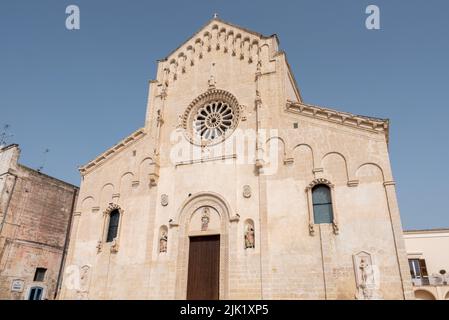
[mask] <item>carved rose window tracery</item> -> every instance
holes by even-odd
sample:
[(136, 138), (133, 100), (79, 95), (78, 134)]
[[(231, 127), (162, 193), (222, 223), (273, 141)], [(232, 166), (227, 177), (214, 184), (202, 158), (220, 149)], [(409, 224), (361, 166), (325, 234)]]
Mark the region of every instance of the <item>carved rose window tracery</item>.
[(231, 135), (234, 130), (237, 126), (240, 119), (240, 106), (233, 95), (223, 90), (215, 89), (211, 89), (197, 97), (188, 107), (182, 118), (182, 126), (185, 132), (186, 138), (190, 140), (194, 144), (203, 146), (216, 144), (221, 142)]
[(200, 108), (194, 118), (194, 127), (197, 135), (198, 135), (203, 139), (209, 140), (213, 140), (225, 134), (227, 130), (231, 128), (234, 121), (235, 117), (233, 110), (229, 105), (229, 104), (223, 101), (211, 101)]

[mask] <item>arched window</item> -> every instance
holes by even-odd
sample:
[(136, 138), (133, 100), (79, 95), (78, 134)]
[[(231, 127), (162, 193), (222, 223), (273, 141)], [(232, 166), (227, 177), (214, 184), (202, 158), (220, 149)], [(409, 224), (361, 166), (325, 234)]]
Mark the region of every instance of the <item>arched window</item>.
[(333, 215), (331, 193), (331, 189), (326, 185), (320, 184), (313, 187), (312, 192), (312, 197), (314, 220), (314, 224), (329, 223), (333, 223)]
[(42, 300), (43, 298), (43, 288), (38, 286), (30, 288), (29, 294), (28, 296), (28, 300)]
[(119, 224), (120, 214), (119, 210), (115, 209), (116, 210), (111, 211), (109, 215), (109, 220), (108, 231), (107, 235), (106, 242), (111, 242), (117, 237), (118, 229)]

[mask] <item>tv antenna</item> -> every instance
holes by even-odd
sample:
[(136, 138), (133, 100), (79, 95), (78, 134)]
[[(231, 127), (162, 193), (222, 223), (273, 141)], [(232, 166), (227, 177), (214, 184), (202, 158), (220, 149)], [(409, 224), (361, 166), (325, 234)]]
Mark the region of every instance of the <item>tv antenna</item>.
[(46, 158), (47, 154), (51, 151), (47, 148), (46, 148), (43, 153), (43, 158), (41, 166), (36, 170), (39, 172), (41, 172), (44, 168), (46, 162)]
[(0, 134), (0, 147), (6, 146), (8, 141), (13, 135), (8, 133), (10, 126), (9, 124), (5, 124), (2, 129), (1, 133)]

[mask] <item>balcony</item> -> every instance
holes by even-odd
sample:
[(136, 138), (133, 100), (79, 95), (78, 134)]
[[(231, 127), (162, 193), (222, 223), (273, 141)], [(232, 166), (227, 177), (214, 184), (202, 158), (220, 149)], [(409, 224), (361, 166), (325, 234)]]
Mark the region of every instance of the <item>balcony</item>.
[(449, 278), (446, 274), (445, 276), (441, 275), (430, 275), (429, 277), (417, 278), (412, 279), (412, 281), (413, 285), (417, 287), (424, 286), (444, 286), (449, 284)]
[(443, 275), (433, 274), (428, 277), (418, 278), (413, 278), (412, 281), (414, 288), (415, 295), (416, 299), (423, 300), (449, 300), (449, 275)]

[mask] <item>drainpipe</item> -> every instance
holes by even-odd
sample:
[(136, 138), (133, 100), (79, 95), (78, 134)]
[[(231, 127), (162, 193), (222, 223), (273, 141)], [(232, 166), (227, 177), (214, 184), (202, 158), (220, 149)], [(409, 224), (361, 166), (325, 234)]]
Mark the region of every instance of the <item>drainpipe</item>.
[(61, 262), (58, 274), (57, 282), (54, 297), (54, 299), (56, 299), (61, 287), (62, 283), (62, 279), (63, 269), (65, 264), (65, 260), (67, 255), (68, 247), (70, 241), (69, 241), (72, 225), (73, 216), (74, 212), (75, 204), (78, 192), (77, 188), (72, 189), (74, 190), (69, 218), (64, 245), (63, 253), (61, 258)]

